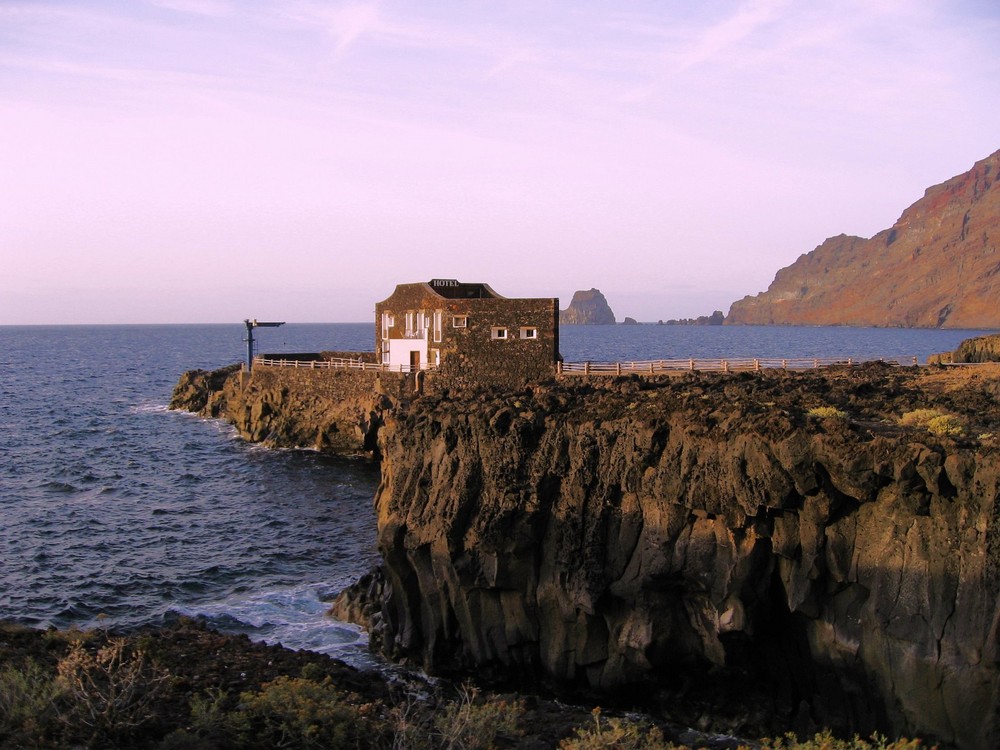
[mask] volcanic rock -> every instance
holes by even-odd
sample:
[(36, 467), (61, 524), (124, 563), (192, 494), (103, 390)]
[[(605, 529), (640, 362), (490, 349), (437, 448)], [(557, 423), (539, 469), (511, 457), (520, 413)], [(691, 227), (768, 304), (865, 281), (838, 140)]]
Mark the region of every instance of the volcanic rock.
[(924, 197), (905, 210), (893, 226), (868, 239), (844, 235), (832, 237), (779, 272), (766, 292), (732, 303), (726, 324), (790, 325), (837, 325), (945, 328), (1000, 328), (1000, 234), (1000, 190), (995, 187), (1000, 161), (999, 151), (976, 163), (971, 170), (926, 190)]
[[(388, 418), (378, 437), (384, 458), (376, 506), (387, 593), (382, 609), (385, 653), (441, 673), (470, 671), (587, 686), (618, 693), (629, 687), (720, 696), (736, 691), (767, 701), (774, 715), (802, 727), (830, 726), (840, 733), (915, 733), (966, 748), (994, 748), (1000, 740), (1000, 515), (999, 370), (923, 372), (876, 365), (811, 374), (692, 375), (673, 380), (616, 379), (610, 382), (548, 385), (517, 393), (420, 400)], [(903, 413), (937, 407), (965, 424), (965, 437), (954, 438), (903, 425)]]
[(575, 291), (568, 309), (560, 311), (560, 324), (569, 325), (593, 325), (616, 324), (615, 316), (603, 294), (598, 289), (594, 288), (588, 291)]

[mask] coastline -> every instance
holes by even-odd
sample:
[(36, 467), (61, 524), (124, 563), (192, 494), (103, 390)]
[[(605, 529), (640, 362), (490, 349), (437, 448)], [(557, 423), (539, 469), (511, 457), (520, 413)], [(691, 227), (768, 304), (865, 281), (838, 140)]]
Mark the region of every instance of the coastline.
[[(489, 390), (401, 401), (385, 411), (378, 435), (384, 478), (378, 495), (380, 547), (391, 587), (380, 603), (387, 652), (391, 657), (459, 678), (471, 670), (503, 680), (521, 674), (524, 684), (585, 685), (606, 692), (628, 684), (648, 686), (678, 656), (688, 677), (716, 675), (700, 683), (705, 695), (725, 695), (724, 684), (760, 687), (769, 662), (732, 662), (732, 636), (714, 640), (728, 631), (752, 636), (764, 598), (741, 602), (725, 586), (694, 641), (685, 636), (649, 662), (650, 646), (642, 646), (611, 672), (613, 640), (623, 638), (594, 584), (630, 569), (615, 551), (647, 548), (623, 539), (630, 524), (644, 534), (655, 528), (645, 508), (636, 525), (634, 495), (646, 509), (648, 489), (624, 483), (665, 458), (622, 455), (600, 468), (622, 443), (650, 439), (663, 450), (671, 441), (654, 435), (677, 435), (676, 449), (697, 457), (687, 470), (669, 469), (664, 477), (695, 471), (709, 499), (722, 491), (717, 508), (655, 479), (653, 496), (685, 509), (692, 535), (713, 528), (713, 536), (752, 532), (768, 543), (776, 577), (763, 579), (783, 593), (797, 629), (811, 622), (836, 634), (820, 673), (848, 686), (836, 696), (820, 691), (826, 706), (820, 713), (800, 684), (791, 703), (771, 703), (785, 688), (771, 676), (769, 719), (784, 728), (837, 725), (839, 732), (917, 732), (970, 748), (986, 746), (996, 728), (990, 695), (997, 685), (995, 670), (966, 660), (961, 647), (937, 668), (932, 654), (911, 660), (909, 669), (947, 669), (973, 714), (958, 725), (930, 706), (947, 697), (928, 692), (903, 697), (879, 676), (881, 669), (864, 647), (841, 651), (859, 625), (875, 634), (896, 670), (904, 666), (890, 654), (918, 636), (916, 630), (899, 641), (898, 625), (870, 621), (884, 595), (900, 601), (899, 580), (877, 575), (825, 593), (842, 553), (824, 550), (860, 512), (877, 524), (880, 517), (924, 529), (931, 571), (946, 563), (934, 535), (959, 533), (968, 539), (950, 558), (968, 569), (957, 580), (929, 578), (930, 603), (910, 592), (899, 606), (932, 623), (958, 599), (965, 601), (961, 632), (928, 631), (927, 645), (935, 655), (949, 638), (974, 643), (988, 638), (993, 573), (975, 560), (982, 545), (992, 549), (990, 511), (997, 492), (982, 485), (996, 475), (995, 433), (1000, 421), (993, 399), (1000, 378), (994, 366), (966, 370), (869, 366), (799, 374), (696, 375), (667, 383), (633, 376), (566, 385), (540, 384), (509, 394)], [(680, 568), (678, 605), (651, 609), (638, 601), (615, 606), (634, 620), (629, 643), (641, 632), (676, 631), (681, 622), (639, 625), (655, 611), (693, 613), (683, 589), (702, 574)], [(936, 434), (900, 423), (904, 414), (938, 406), (966, 423), (961, 434)], [(558, 515), (579, 513), (585, 535), (570, 548), (530, 529), (551, 528), (559, 508)], [(542, 643), (556, 636), (587, 643), (582, 662), (547, 661)], [(571, 608), (588, 613), (567, 631), (546, 621), (554, 613), (566, 610), (559, 597), (584, 595)], [(739, 569), (757, 570), (761, 547), (757, 543), (725, 552)], [(558, 470), (546, 468), (549, 434), (568, 451), (569, 464)], [(868, 593), (840, 620), (837, 589)], [(608, 495), (598, 484), (569, 496), (566, 489), (599, 478), (623, 488)], [(876, 554), (874, 527), (856, 542), (862, 556)], [(542, 591), (542, 580), (565, 565), (560, 584)], [(739, 499), (750, 487), (761, 499), (744, 498), (727, 511), (726, 492)], [(703, 425), (688, 439), (677, 418)], [(783, 516), (795, 522), (783, 532), (766, 519)], [(585, 459), (572, 444), (589, 439), (592, 459)], [(903, 577), (923, 575), (915, 557)], [(723, 464), (696, 468), (717, 451)], [(897, 454), (866, 469), (867, 457)], [(757, 503), (775, 507), (755, 521)], [(593, 459), (589, 480), (575, 477)], [(600, 518), (620, 516), (619, 526), (609, 527)], [(738, 444), (744, 458), (724, 458)], [(966, 695), (972, 684), (979, 685), (979, 699)], [(695, 596), (715, 596), (710, 585)], [(721, 580), (740, 580), (720, 569)], [(735, 663), (746, 681), (735, 680)], [(680, 541), (658, 541), (668, 549)], [(819, 579), (808, 571), (819, 564)]]

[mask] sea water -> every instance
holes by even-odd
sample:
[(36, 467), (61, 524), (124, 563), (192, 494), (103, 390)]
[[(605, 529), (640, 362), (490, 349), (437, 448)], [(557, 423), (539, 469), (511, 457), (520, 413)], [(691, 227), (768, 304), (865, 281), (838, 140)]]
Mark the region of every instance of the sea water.
[[(354, 663), (367, 663), (363, 633), (324, 616), (331, 596), (376, 564), (374, 497), (380, 475), (370, 461), (322, 456), (313, 452), (269, 450), (240, 441), (228, 424), (166, 409), (173, 387), (184, 370), (217, 368), (245, 358), (243, 324), (190, 326), (68, 326), (0, 327), (0, 618), (40, 627), (129, 627), (166, 623), (181, 615), (202, 617), (223, 631), (246, 633), (256, 639), (333, 654)], [(954, 349), (962, 339), (987, 332), (836, 328), (638, 326), (563, 327), (559, 346), (566, 361), (744, 357), (919, 357)], [(262, 352), (372, 351), (375, 331), (371, 324), (290, 324), (254, 332)]]

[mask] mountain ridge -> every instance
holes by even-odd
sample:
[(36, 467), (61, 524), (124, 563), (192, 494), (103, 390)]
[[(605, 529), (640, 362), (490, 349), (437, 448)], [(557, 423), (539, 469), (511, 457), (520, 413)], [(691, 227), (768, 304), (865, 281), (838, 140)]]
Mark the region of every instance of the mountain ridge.
[(903, 211), (896, 223), (868, 239), (843, 234), (832, 237), (778, 272), (767, 291), (732, 303), (725, 324), (792, 325), (840, 325), (931, 328), (1000, 328), (1000, 307), (995, 303), (1000, 292), (1000, 191), (995, 185), (1000, 165), (1000, 149), (974, 165), (970, 170), (925, 190), (924, 196)]

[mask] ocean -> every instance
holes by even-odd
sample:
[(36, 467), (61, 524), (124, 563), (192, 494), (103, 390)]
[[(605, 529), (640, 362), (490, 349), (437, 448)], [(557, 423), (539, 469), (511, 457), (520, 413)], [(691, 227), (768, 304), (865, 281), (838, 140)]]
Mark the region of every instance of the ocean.
[[(39, 627), (131, 627), (167, 623), (181, 616), (203, 617), (222, 631), (248, 633), (252, 638), (330, 654), (358, 665), (371, 663), (363, 632), (324, 616), (330, 597), (376, 564), (373, 498), (379, 479), (377, 467), (367, 460), (329, 457), (306, 451), (275, 451), (244, 443), (227, 424), (166, 409), (174, 384), (186, 369), (214, 369), (245, 358), (244, 325), (0, 326), (0, 618)], [(638, 326), (562, 327), (560, 349), (566, 361), (596, 361), (740, 357), (919, 357), (954, 349), (962, 339), (990, 332), (892, 329)], [(254, 331), (262, 353), (373, 349), (372, 324), (289, 324)]]

